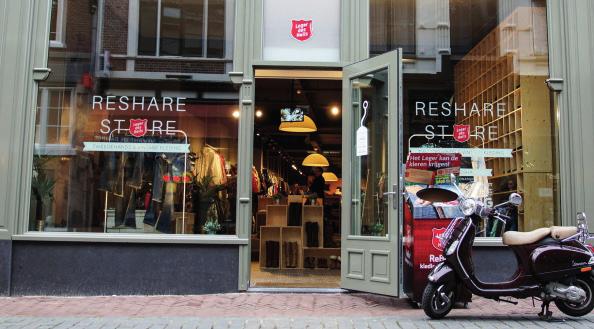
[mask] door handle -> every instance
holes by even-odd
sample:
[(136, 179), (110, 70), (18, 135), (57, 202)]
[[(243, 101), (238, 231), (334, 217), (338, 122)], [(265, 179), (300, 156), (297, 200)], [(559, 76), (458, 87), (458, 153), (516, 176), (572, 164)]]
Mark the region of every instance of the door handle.
[(393, 191), (383, 193), (384, 196), (390, 196), (390, 195), (394, 196), (392, 199), (393, 209), (398, 209), (398, 205), (397, 204), (398, 198), (394, 197), (399, 194), (398, 193), (397, 188), (398, 190), (398, 186), (397, 184), (393, 184)]
[(251, 199), (248, 197), (241, 197), (240, 199), (239, 197), (239, 202), (242, 204), (246, 204), (250, 202)]

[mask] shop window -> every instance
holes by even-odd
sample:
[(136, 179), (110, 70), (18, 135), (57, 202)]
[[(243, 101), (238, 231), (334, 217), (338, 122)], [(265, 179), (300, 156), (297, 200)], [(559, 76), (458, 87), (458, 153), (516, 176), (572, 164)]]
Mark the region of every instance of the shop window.
[[(69, 25), (69, 33), (78, 37), (77, 51), (65, 52), (61, 49), (49, 49), (48, 65), (52, 70), (51, 76), (40, 84), (37, 100), (34, 159), (31, 172), (32, 178), (29, 230), (48, 232), (79, 232), (145, 234), (235, 234), (239, 115), (236, 97), (212, 100), (206, 97), (210, 95), (237, 95), (231, 84), (209, 84), (190, 81), (160, 80), (147, 77), (133, 81), (95, 74), (92, 68), (101, 61), (101, 55), (93, 48), (98, 38), (113, 46), (119, 46), (114, 29), (105, 29), (100, 36), (90, 23)], [(172, 27), (181, 26), (203, 16), (202, 7), (192, 8), (196, 1), (158, 1), (162, 26), (168, 38), (162, 48), (187, 54), (204, 47), (188, 41), (202, 40), (195, 30), (183, 28), (184, 39), (180, 45)], [(128, 20), (128, 3), (104, 1), (98, 11), (109, 17), (112, 27)], [(70, 15), (78, 17), (82, 14), (73, 6)], [(77, 3), (86, 9), (90, 1)], [(151, 20), (144, 17), (141, 26)]]
[(50, 37), (50, 47), (65, 47), (64, 41), (66, 28), (66, 0), (52, 0), (51, 5)]
[[(557, 192), (556, 145), (554, 130), (554, 112), (545, 80), (549, 77), (546, 0), (508, 1), (465, 1), (447, 2), (427, 0), (415, 2), (416, 15), (408, 15), (400, 24), (416, 26), (415, 52), (408, 55), (409, 60), (404, 73), (404, 158), (407, 168), (406, 176), (407, 204), (413, 217), (419, 219), (456, 217), (453, 205), (435, 204), (418, 199), (415, 193), (426, 185), (447, 183), (449, 173), (454, 172), (467, 193), (480, 198), (489, 205), (499, 204), (507, 200), (511, 193), (519, 193), (525, 200), (520, 207), (507, 209), (511, 218), (505, 225), (485, 219), (477, 233), (480, 237), (499, 237), (505, 231), (528, 231), (541, 227), (559, 225)], [(381, 27), (390, 26), (392, 18), (387, 16), (372, 24), (379, 26), (371, 31), (380, 44), (391, 45), (389, 34), (377, 34)], [(406, 1), (372, 1), (372, 6), (403, 5)], [(443, 24), (438, 17), (447, 18), (447, 24)], [(447, 157), (442, 154), (456, 154), (460, 157)], [(449, 49), (446, 57), (443, 52), (446, 45)], [(411, 22), (422, 17), (423, 21)]]
[(225, 0), (192, 1), (188, 0), (140, 0), (140, 12), (138, 50), (139, 55), (222, 58), (225, 54)]

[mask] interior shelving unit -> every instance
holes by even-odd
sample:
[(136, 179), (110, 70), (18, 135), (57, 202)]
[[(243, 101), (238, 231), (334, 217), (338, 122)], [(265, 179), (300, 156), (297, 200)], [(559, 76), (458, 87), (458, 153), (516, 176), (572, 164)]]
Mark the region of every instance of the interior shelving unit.
[[(284, 246), (284, 242), (296, 242), (298, 251), (296, 268), (300, 269), (304, 269), (304, 257), (327, 258), (331, 256), (340, 256), (340, 248), (323, 248), (324, 244), (324, 210), (323, 206), (317, 205), (302, 205), (302, 226), (287, 226), (288, 209), (288, 205), (274, 205), (268, 204), (266, 207), (266, 225), (260, 227), (259, 252), (259, 264), (261, 268), (266, 268), (266, 241), (275, 241), (279, 242), (279, 267), (274, 267), (283, 269), (287, 268), (286, 263), (287, 257)], [(306, 227), (307, 222), (313, 222), (318, 223), (318, 247), (307, 247)]]
[[(548, 75), (546, 46), (541, 45), (544, 41), (536, 35), (541, 29), (542, 13), (537, 9), (529, 7), (521, 7), (516, 10), (471, 50), (455, 67), (455, 102), (458, 107), (465, 106), (468, 114), (473, 105), (477, 105), (481, 110), (486, 103), (493, 104), (493, 115), (489, 112), (457, 117), (457, 123), (470, 125), (473, 133), (477, 127), (482, 127), (485, 134), (485, 140), (471, 138), (469, 147), (504, 149), (512, 149), (513, 158), (485, 158), (487, 168), (492, 169), (493, 176), (489, 178), (495, 204), (504, 201), (512, 191), (519, 193), (524, 197), (523, 206), (519, 208), (518, 219), (519, 230), (525, 231), (552, 225), (554, 216), (553, 183), (552, 129), (549, 93), (545, 81)], [(488, 139), (488, 131), (491, 126), (497, 127), (497, 138)], [(497, 115), (497, 104), (504, 104), (505, 115)]]

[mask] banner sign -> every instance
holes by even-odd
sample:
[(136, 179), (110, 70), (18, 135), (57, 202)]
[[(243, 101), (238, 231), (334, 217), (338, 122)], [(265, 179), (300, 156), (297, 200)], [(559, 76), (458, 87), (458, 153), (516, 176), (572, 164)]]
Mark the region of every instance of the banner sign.
[(190, 153), (190, 144), (146, 143), (132, 143), (110, 142), (84, 142), (84, 147), (83, 151), (92, 152), (92, 151), (107, 152), (144, 152), (167, 153)]

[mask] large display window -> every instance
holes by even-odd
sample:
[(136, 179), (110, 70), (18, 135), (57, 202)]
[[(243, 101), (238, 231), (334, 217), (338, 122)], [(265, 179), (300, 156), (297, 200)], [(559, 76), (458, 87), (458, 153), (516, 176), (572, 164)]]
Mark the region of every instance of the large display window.
[[(235, 234), (237, 181), (239, 111), (236, 92), (229, 83), (206, 83), (195, 77), (215, 77), (226, 73), (224, 62), (203, 62), (192, 57), (223, 57), (225, 50), (225, 1), (196, 2), (182, 1), (140, 1), (105, 1), (101, 8), (97, 8), (94, 1), (60, 1), (53, 3), (49, 47), (49, 66), (52, 70), (50, 77), (40, 85), (37, 100), (35, 130), (35, 152), (32, 171), (31, 202), (29, 230), (51, 232), (157, 233), (180, 234)], [(136, 57), (135, 53), (148, 54), (147, 49), (157, 47), (157, 54), (171, 56), (149, 62), (144, 58)], [(159, 20), (147, 19), (151, 4), (160, 16)], [(161, 23), (158, 27), (145, 26), (148, 21)], [(201, 22), (206, 12), (209, 20)]]
[[(483, 198), (488, 204), (497, 204), (505, 201), (511, 193), (516, 192), (523, 196), (524, 202), (520, 208), (509, 210), (512, 218), (504, 227), (498, 223), (484, 222), (478, 234), (485, 237), (497, 237), (507, 230), (526, 231), (560, 224), (558, 213), (556, 153), (555, 114), (550, 93), (545, 82), (549, 77), (546, 2), (542, 0), (438, 1), (425, 0), (409, 1), (386, 1), (372, 0), (370, 34), (372, 54), (400, 47), (405, 50), (404, 69), (404, 163), (425, 164), (406, 169), (406, 190), (412, 194), (425, 185), (439, 184), (444, 175), (454, 172), (471, 193)], [(462, 159), (450, 168), (432, 167), (432, 159), (439, 154), (458, 154)], [(422, 204), (436, 209), (429, 212), (446, 217), (445, 205), (431, 204), (415, 198), (413, 208)], [(402, 8), (411, 14), (395, 24), (392, 17), (398, 17), (394, 8)]]

